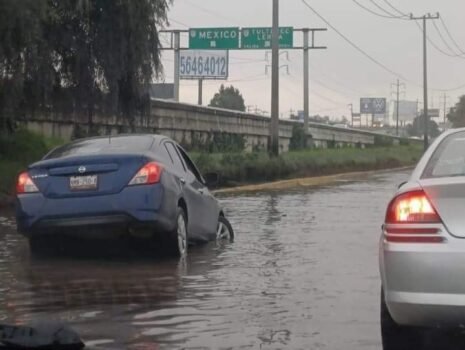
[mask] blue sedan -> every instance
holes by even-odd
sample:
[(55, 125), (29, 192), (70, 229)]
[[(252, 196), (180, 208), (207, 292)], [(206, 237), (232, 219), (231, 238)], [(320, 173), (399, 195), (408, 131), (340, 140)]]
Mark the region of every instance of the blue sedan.
[(82, 139), (54, 149), (40, 161), (29, 166), (28, 170), (20, 174), (17, 181), (16, 212), (18, 231), (29, 239), (31, 250), (38, 252), (55, 243), (57, 236), (71, 236), (88, 239), (120, 237), (129, 235), (150, 238), (160, 238), (176, 256), (185, 256), (190, 243), (206, 242), (216, 239), (233, 239), (234, 232), (218, 202), (210, 192), (207, 186), (215, 184), (218, 180), (217, 174), (210, 174), (203, 177), (184, 149), (171, 139), (158, 135), (122, 135)]

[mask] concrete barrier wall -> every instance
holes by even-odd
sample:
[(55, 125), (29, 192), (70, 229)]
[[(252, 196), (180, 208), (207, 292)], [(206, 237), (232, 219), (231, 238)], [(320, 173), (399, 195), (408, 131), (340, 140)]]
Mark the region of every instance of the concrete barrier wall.
[[(241, 135), (244, 139), (247, 150), (260, 149), (267, 149), (269, 136), (269, 118), (262, 116), (239, 112), (159, 100), (152, 100), (149, 115), (135, 117), (134, 128), (136, 132), (145, 133), (157, 133), (166, 135), (181, 143), (190, 144), (195, 141), (199, 142), (206, 141), (214, 134), (223, 133), (231, 135)], [(41, 114), (33, 117), (29, 117), (22, 122), (28, 129), (44, 135), (70, 140), (75, 133), (76, 128), (87, 130), (87, 117), (77, 115)], [(313, 144), (318, 147), (326, 147), (331, 144), (336, 146), (357, 145), (371, 145), (375, 143), (375, 138), (377, 134), (358, 130), (334, 127), (324, 124), (310, 123), (309, 130)], [(115, 134), (127, 131), (128, 128), (123, 119), (115, 116), (103, 115), (98, 114), (93, 117), (94, 128), (100, 135)], [(288, 151), (293, 128), (298, 122), (287, 120), (280, 120), (280, 147), (282, 151)]]

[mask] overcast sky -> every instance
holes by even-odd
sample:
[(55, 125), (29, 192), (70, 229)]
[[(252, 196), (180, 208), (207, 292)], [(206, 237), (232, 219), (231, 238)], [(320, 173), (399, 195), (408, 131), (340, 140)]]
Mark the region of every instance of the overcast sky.
[[(365, 96), (391, 98), (391, 85), (398, 77), (384, 70), (370, 61), (347, 43), (332, 29), (328, 28), (328, 32), (316, 33), (316, 45), (327, 45), (328, 50), (314, 50), (310, 52), (310, 114), (328, 115), (332, 117), (349, 116), (349, 103), (354, 103), (356, 113), (359, 108), (359, 98)], [(410, 100), (422, 99), (422, 36), (414, 21), (382, 18), (369, 13), (360, 7), (352, 0), (305, 0), (334, 26), (362, 49), (386, 66), (406, 79), (406, 98)], [(189, 27), (220, 27), (237, 26), (242, 27), (271, 26), (271, 0), (175, 0), (169, 14), (172, 29), (185, 29)], [(254, 106), (266, 111), (270, 111), (270, 76), (265, 75), (265, 51), (238, 51), (230, 51), (230, 83), (241, 90), (247, 105)], [(441, 16), (461, 50), (465, 53), (465, 32), (463, 28), (463, 16), (465, 5), (464, 0), (388, 0), (399, 10), (419, 16), (429, 12), (433, 13), (440, 12)], [(465, 94), (465, 54), (461, 57), (449, 57), (429, 46), (429, 88), (434, 89), (451, 89), (463, 85), (461, 89), (446, 92), (449, 106), (454, 105), (459, 94)], [(290, 110), (301, 110), (303, 105), (302, 94), (303, 87), (302, 74), (303, 70), (302, 51), (290, 50), (288, 62), (283, 55), (281, 64), (289, 64), (289, 73), (281, 71), (280, 108), (282, 116), (287, 117)], [(298, 27), (329, 27), (298, 0), (280, 0), (280, 25)], [(180, 98), (182, 102), (197, 103), (197, 84), (192, 81), (182, 81)], [(167, 51), (163, 57), (166, 82), (173, 82), (173, 51)], [(386, 0), (356, 0), (361, 4), (379, 13), (383, 13), (373, 2), (393, 13)], [(431, 39), (442, 50), (453, 55), (441, 40), (434, 27), (432, 21), (428, 21), (428, 32)], [(204, 103), (208, 103), (222, 82), (209, 81), (204, 84)], [(430, 90), (430, 107), (442, 108), (442, 91)], [(449, 39), (439, 19), (436, 23), (445, 38)], [(295, 35), (295, 45), (301, 45), (302, 38), (300, 33)], [(460, 54), (455, 45), (450, 41), (449, 46)]]

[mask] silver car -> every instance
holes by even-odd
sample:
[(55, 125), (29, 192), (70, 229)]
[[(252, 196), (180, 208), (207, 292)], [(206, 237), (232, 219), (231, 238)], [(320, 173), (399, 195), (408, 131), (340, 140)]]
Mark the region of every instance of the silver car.
[(402, 184), (388, 206), (380, 243), (380, 270), (382, 282), (381, 305), (381, 326), (384, 350), (403, 349), (421, 349), (425, 342), (425, 335), (430, 336), (436, 329), (463, 329), (465, 325), (465, 128), (452, 130), (443, 134), (433, 143), (417, 165), (408, 182)]

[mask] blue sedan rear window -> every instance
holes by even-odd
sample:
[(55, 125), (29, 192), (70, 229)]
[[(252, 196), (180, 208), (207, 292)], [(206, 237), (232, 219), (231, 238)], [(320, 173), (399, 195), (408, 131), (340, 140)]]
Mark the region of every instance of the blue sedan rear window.
[(47, 155), (45, 159), (59, 158), (62, 157), (86, 155), (98, 154), (121, 153), (135, 153), (144, 152), (150, 149), (154, 140), (152, 136), (119, 136), (110, 138), (110, 137), (94, 139), (86, 139), (70, 143), (54, 150)]

